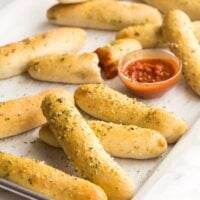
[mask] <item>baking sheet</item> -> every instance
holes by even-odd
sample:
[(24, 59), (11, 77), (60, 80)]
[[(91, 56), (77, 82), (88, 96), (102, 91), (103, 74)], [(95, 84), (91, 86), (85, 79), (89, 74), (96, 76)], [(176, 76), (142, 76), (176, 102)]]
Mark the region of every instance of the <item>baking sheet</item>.
[(158, 167), (153, 174), (148, 180), (137, 194), (133, 200), (199, 200), (200, 195), (200, 191), (199, 187), (200, 183), (200, 170), (199, 172), (200, 165), (200, 161), (199, 157), (200, 151), (200, 137), (199, 133), (200, 127), (200, 117), (191, 128), (188, 134), (184, 135), (177, 145), (174, 147), (170, 153), (163, 161)]
[[(0, 8), (0, 45), (15, 41), (34, 34), (48, 30), (56, 27), (49, 24), (46, 19), (45, 15), (48, 8), (56, 2), (52, 0), (35, 1), (19, 0), (14, 0), (5, 6)], [(62, 150), (52, 148), (41, 142), (38, 138), (38, 128), (21, 135), (2, 140), (0, 140), (0, 151), (4, 151), (33, 158), (44, 161), (48, 164), (66, 172), (74, 173), (73, 168), (68, 162), (67, 159)], [(141, 100), (149, 104), (161, 107), (165, 107), (167, 110), (172, 111), (184, 118), (191, 127), (200, 113), (200, 103), (199, 99), (182, 80), (176, 86), (163, 96), (160, 98), (149, 100)], [(73, 92), (77, 86), (73, 85), (59, 84), (50, 83), (37, 81), (30, 78), (27, 74), (25, 74), (9, 79), (0, 81), (0, 99), (1, 101), (34, 94), (45, 89), (59, 87), (65, 88), (71, 92)], [(115, 159), (130, 175), (134, 182), (136, 187), (136, 190), (139, 191), (144, 182), (149, 178), (161, 161), (166, 156), (167, 152), (162, 158), (144, 161), (140, 161), (127, 159)], [(110, 32), (87, 30), (89, 37), (88, 42), (82, 51), (93, 51), (98, 47), (109, 42), (114, 39), (115, 34), (114, 32)], [(125, 87), (118, 78), (104, 82), (113, 88), (126, 94), (132, 96), (131, 92), (125, 88)], [(7, 199), (15, 200), (17, 198), (1, 190), (0, 191), (0, 200)]]

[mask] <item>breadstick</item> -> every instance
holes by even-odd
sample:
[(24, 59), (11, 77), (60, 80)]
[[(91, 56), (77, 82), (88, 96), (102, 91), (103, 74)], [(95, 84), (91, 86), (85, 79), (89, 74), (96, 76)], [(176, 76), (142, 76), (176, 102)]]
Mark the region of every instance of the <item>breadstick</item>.
[(9, 44), (5, 46), (0, 47), (0, 79), (8, 78), (13, 76), (18, 75), (26, 71), (28, 62), (35, 58), (46, 55), (53, 54), (60, 54), (68, 52), (76, 52), (85, 44), (87, 35), (85, 31), (81, 29), (69, 28), (59, 28), (61, 29), (56, 29), (45, 33), (34, 36), (18, 42)]
[(163, 31), (165, 38), (168, 43), (169, 47), (181, 60), (183, 64), (183, 73), (186, 80), (193, 90), (199, 95), (200, 95), (200, 49), (197, 38), (195, 36), (192, 29), (192, 24), (188, 16), (183, 12), (178, 10), (173, 10), (175, 11), (171, 11), (167, 14), (166, 14), (164, 23), (163, 27)]
[(198, 21), (193, 21), (192, 23), (193, 31), (195, 35), (198, 40), (199, 44), (200, 42), (200, 20)]
[[(150, 129), (146, 129), (131, 125), (123, 125), (105, 122), (101, 121), (90, 120), (86, 122), (94, 132), (100, 141), (107, 153), (108, 153), (112, 156), (124, 158), (142, 159), (146, 159), (155, 158), (159, 156), (165, 152), (167, 148), (167, 143), (165, 139), (161, 134), (156, 131)], [(50, 128), (48, 124), (42, 126), (39, 132), (40, 138), (41, 140), (50, 145), (59, 148), (60, 146)]]
[(100, 68), (98, 67), (98, 63), (99, 61), (97, 55), (94, 53), (85, 53), (80, 55), (72, 54), (57, 55), (41, 57), (33, 60), (28, 64), (28, 71), (31, 76), (36, 79), (44, 81), (79, 84), (82, 83), (98, 83), (102, 82), (102, 80), (100, 72)]
[(113, 41), (112, 43), (103, 47), (98, 48), (95, 52), (96, 52), (99, 58), (100, 62), (100, 64), (99, 64), (102, 68), (104, 72), (106, 78), (111, 79), (109, 78), (114, 78), (118, 73), (117, 69), (119, 61), (122, 57), (129, 53), (133, 51), (138, 50), (142, 48), (140, 44), (137, 40), (131, 39), (127, 38), (129, 39), (121, 39)]
[(120, 168), (117, 164), (105, 151), (97, 138), (89, 126), (80, 114), (76, 108), (71, 102), (59, 95), (49, 95), (43, 100), (42, 105), (42, 109), (45, 116), (57, 140), (64, 151), (73, 162), (76, 167), (80, 170), (81, 174), (89, 180), (100, 186), (107, 193), (108, 199), (113, 200), (125, 200), (130, 199), (133, 195), (133, 186), (132, 182), (125, 172)]
[(168, 1), (164, 0), (142, 0), (145, 2), (157, 8), (163, 12), (164, 13), (165, 13), (171, 10), (178, 9), (179, 9), (183, 11), (189, 15), (192, 20), (199, 20), (200, 18), (200, 11), (199, 13), (200, 7), (200, 1), (198, 0), (172, 0)]
[(124, 124), (131, 125), (136, 125), (144, 128), (148, 128), (153, 129), (159, 131), (167, 140), (169, 144), (175, 142), (183, 135), (187, 128), (187, 124), (180, 118), (174, 114), (168, 112), (161, 108), (151, 107), (136, 100), (128, 97), (112, 89), (105, 85), (101, 84), (87, 84), (81, 86), (76, 90), (75, 95), (75, 102), (79, 108), (96, 118), (111, 122)]
[(160, 25), (146, 24), (145, 25), (141, 25), (131, 26), (125, 28), (119, 31), (116, 36), (117, 39), (128, 38), (134, 39), (139, 41), (143, 48), (152, 48), (160, 46), (164, 44), (165, 43), (163, 37), (161, 27)]
[(29, 189), (47, 196), (52, 199), (57, 200), (108, 200), (105, 194), (101, 188), (93, 184), (88, 181), (75, 177), (69, 175), (63, 172), (49, 166), (41, 162), (9, 154), (0, 152), (0, 177), (6, 179), (22, 186)]
[(148, 23), (160, 25), (162, 24), (162, 19), (161, 15), (157, 9), (147, 5), (139, 3), (127, 2), (108, 0), (103, 0), (99, 1), (89, 1), (84, 3), (67, 5), (63, 4), (59, 4), (55, 5), (48, 10), (47, 15), (48, 20), (54, 24), (60, 25), (80, 27), (97, 29), (112, 30), (119, 30), (125, 27), (132, 25), (140, 24), (144, 24)]
[[(164, 39), (162, 31), (162, 27), (158, 25), (146, 24), (145, 25), (141, 25), (131, 26), (123, 29), (117, 33), (116, 38), (118, 39), (127, 38), (131, 38), (139, 41), (143, 48), (153, 48), (157, 47), (166, 46), (166, 42)], [(192, 23), (194, 33), (198, 40), (199, 42), (200, 40), (200, 21), (196, 21)]]
[(46, 122), (46, 120), (41, 111), (40, 106), (42, 101), (45, 96), (52, 93), (55, 94), (59, 94), (65, 96), (73, 102), (73, 98), (66, 90), (62, 89), (55, 89), (53, 90), (49, 90), (45, 91), (33, 96), (30, 96), (3, 102), (0, 103), (0, 122), (1, 126), (0, 131), (0, 138), (3, 138), (16, 135), (27, 131), (37, 127), (40, 126)]

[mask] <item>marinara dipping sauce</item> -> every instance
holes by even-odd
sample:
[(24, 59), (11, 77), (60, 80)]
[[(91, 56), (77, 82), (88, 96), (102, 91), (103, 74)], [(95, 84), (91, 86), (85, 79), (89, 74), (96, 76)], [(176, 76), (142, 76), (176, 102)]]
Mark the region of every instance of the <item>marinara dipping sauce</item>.
[(152, 98), (158, 96), (160, 96), (174, 85), (180, 78), (182, 66), (179, 60), (175, 55), (168, 51), (159, 49), (152, 49), (148, 50), (142, 50), (136, 51), (126, 56), (120, 61), (118, 69), (120, 79), (124, 82), (127, 87), (131, 89), (134, 93), (136, 95), (143, 98)]
[(138, 60), (134, 62), (129, 64), (124, 70), (123, 72), (125, 76), (129, 77), (128, 78), (138, 82), (145, 83), (153, 83), (157, 82), (164, 81), (170, 78), (174, 75), (175, 71), (173, 64), (165, 60), (154, 58), (156, 59), (150, 58), (152, 59), (146, 59)]

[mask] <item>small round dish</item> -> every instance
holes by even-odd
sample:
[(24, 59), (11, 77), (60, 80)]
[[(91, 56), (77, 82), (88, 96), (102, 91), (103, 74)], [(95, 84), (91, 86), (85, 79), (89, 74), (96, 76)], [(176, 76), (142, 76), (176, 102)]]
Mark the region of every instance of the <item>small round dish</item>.
[[(181, 77), (182, 65), (180, 61), (174, 54), (167, 50), (161, 49), (146, 49), (144, 50), (138, 50), (131, 53), (122, 58), (119, 63), (118, 67), (118, 71), (119, 77), (124, 84), (130, 89), (131, 89), (136, 96), (143, 98), (151, 98), (158, 97), (162, 95), (177, 83)], [(130, 64), (135, 63), (138, 61), (151, 60), (155, 60), (157, 59), (166, 63), (170, 64), (170, 65), (173, 69), (173, 73), (168, 79), (151, 82), (140, 82), (137, 80), (127, 76), (125, 72)]]

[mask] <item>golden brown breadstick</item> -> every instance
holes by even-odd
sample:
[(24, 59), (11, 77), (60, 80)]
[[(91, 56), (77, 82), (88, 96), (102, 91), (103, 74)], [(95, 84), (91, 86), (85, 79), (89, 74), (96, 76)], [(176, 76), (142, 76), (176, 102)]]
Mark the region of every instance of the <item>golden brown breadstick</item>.
[[(166, 42), (163, 36), (162, 29), (163, 28), (159, 25), (145, 24), (144, 25), (140, 25), (132, 26), (125, 28), (118, 32), (116, 36), (117, 39), (126, 38), (131, 38), (139, 41), (143, 48), (153, 48), (162, 46), (166, 46)], [(196, 21), (192, 23), (194, 33), (198, 40), (199, 42), (200, 40), (200, 21)]]
[[(165, 152), (167, 148), (167, 143), (165, 139), (161, 134), (156, 131), (149, 129), (141, 128), (136, 126), (130, 125), (124, 125), (104, 122), (102, 121), (90, 120), (86, 122), (94, 132), (100, 141), (106, 151), (112, 156), (124, 158), (147, 159), (154, 158), (159, 156)], [(48, 124), (44, 124), (41, 128), (39, 132), (40, 138), (41, 140), (50, 145), (59, 148), (60, 146), (55, 137)]]
[(200, 20), (198, 21), (194, 21), (192, 22), (193, 30), (194, 33), (200, 44)]
[(200, 1), (198, 0), (168, 0), (170, 1), (162, 0), (142, 0), (145, 2), (157, 8), (163, 12), (164, 13), (165, 13), (171, 10), (178, 9), (182, 10), (183, 11), (189, 15), (192, 20), (199, 20), (200, 18), (200, 11), (199, 13), (200, 7)]
[(0, 79), (7, 78), (20, 74), (26, 71), (28, 62), (33, 59), (42, 56), (52, 54), (62, 54), (68, 52), (77, 52), (85, 44), (87, 36), (86, 32), (84, 30), (76, 28), (59, 28), (61, 29), (56, 29), (45, 33), (34, 36), (18, 42), (9, 44), (5, 46), (0, 47)]
[(117, 69), (119, 61), (122, 57), (129, 53), (133, 51), (138, 50), (142, 48), (140, 43), (136, 40), (128, 38), (129, 39), (119, 39), (114, 41), (110, 44), (107, 45), (103, 47), (98, 48), (95, 52), (96, 52), (99, 58), (100, 62), (99, 64), (102, 68), (104, 72), (106, 78), (111, 79), (109, 78), (114, 78), (118, 73)]
[(188, 16), (183, 12), (179, 10), (173, 10), (175, 11), (171, 11), (165, 15), (165, 18), (163, 28), (163, 32), (166, 40), (170, 48), (181, 60), (183, 64), (183, 72), (184, 76), (188, 83), (195, 92), (199, 95), (200, 95), (200, 49), (197, 38), (195, 36), (192, 28), (192, 24)]
[(140, 3), (136, 3), (123, 1), (103, 0), (98, 1), (89, 1), (84, 3), (67, 5), (63, 4), (59, 4), (55, 5), (48, 10), (47, 15), (49, 21), (55, 24), (60, 25), (80, 27), (97, 29), (112, 30), (119, 30), (125, 27), (132, 25), (140, 24), (144, 24), (148, 23), (160, 25), (162, 24), (162, 19), (161, 15), (157, 9), (147, 5)]
[(46, 120), (42, 113), (42, 112), (40, 108), (41, 103), (44, 97), (49, 94), (59, 94), (65, 96), (71, 101), (73, 101), (73, 97), (66, 90), (62, 89), (52, 89), (54, 90), (49, 90), (45, 91), (33, 96), (30, 96), (3, 102), (0, 103), (0, 122), (1, 126), (0, 131), (0, 138), (3, 138), (16, 135), (40, 126), (46, 122)]
[(9, 154), (0, 152), (0, 177), (8, 180), (18, 184), (29, 189), (47, 196), (52, 199), (57, 200), (107, 200), (106, 196), (102, 189), (96, 185), (91, 183), (88, 181), (75, 177), (69, 175), (63, 172), (49, 166), (41, 162)]
[(31, 76), (36, 79), (44, 81), (56, 82), (69, 83), (79, 84), (82, 83), (99, 83), (103, 81), (101, 77), (100, 69), (98, 65), (99, 60), (98, 59), (97, 55), (94, 53), (84, 53), (80, 55), (72, 54), (57, 55), (41, 57), (33, 60), (28, 64), (28, 71)]
[(57, 140), (64, 151), (73, 162), (74, 164), (80, 171), (84, 177), (102, 187), (110, 200), (125, 200), (130, 199), (133, 195), (133, 186), (132, 182), (125, 172), (120, 168), (117, 164), (105, 151), (97, 138), (89, 126), (80, 114), (76, 108), (71, 102), (59, 95), (49, 95), (43, 100), (42, 105), (42, 109), (45, 116)]
[(127, 38), (131, 38), (139, 41), (143, 48), (152, 48), (160, 46), (164, 44), (165, 43), (164, 40), (162, 33), (162, 29), (160, 25), (146, 24), (142, 25), (140, 25), (130, 26), (123, 29), (118, 32), (116, 36), (117, 39)]
[(180, 118), (174, 114), (170, 113), (165, 110), (161, 108), (151, 107), (147, 105), (137, 101), (136, 99), (128, 98), (127, 96), (116, 91), (103, 84), (87, 84), (81, 86), (76, 90), (75, 95), (75, 102), (77, 106), (89, 114), (96, 118), (111, 122), (132, 125), (136, 125), (141, 127), (153, 129), (158, 131), (167, 139), (168, 143), (172, 143), (178, 140), (185, 132), (187, 128), (187, 124)]

